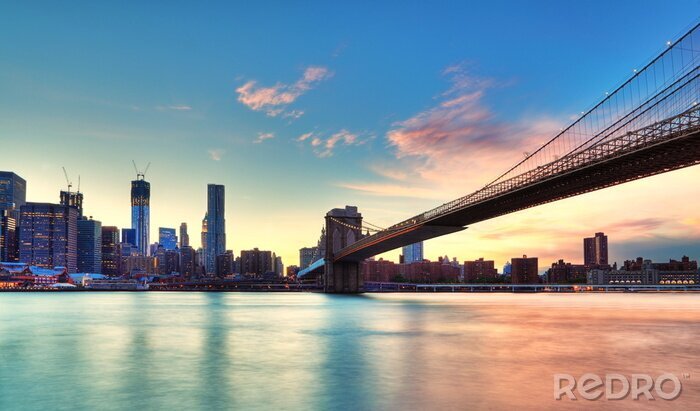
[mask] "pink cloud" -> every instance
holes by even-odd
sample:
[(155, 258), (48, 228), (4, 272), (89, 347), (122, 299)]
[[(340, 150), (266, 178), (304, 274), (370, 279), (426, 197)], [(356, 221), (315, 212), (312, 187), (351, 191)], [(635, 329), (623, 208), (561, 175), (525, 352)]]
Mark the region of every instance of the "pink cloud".
[(265, 141), (265, 140), (272, 139), (275, 137), (274, 133), (268, 132), (270, 133), (267, 133), (259, 132), (257, 138), (252, 142), (255, 144), (259, 144)]
[(290, 118), (294, 119), (302, 116), (304, 112), (300, 110), (293, 110), (287, 111), (287, 106), (293, 103), (302, 95), (313, 88), (316, 84), (332, 76), (332, 72), (324, 67), (311, 66), (306, 69), (300, 79), (291, 84), (278, 83), (273, 86), (267, 87), (259, 87), (256, 81), (252, 80), (247, 82), (235, 90), (238, 94), (238, 101), (255, 111), (264, 111), (268, 116), (275, 117), (281, 114), (284, 118)]
[(364, 144), (365, 140), (359, 134), (351, 132), (345, 129), (339, 131), (334, 133), (327, 137), (320, 133), (314, 132), (305, 133), (296, 139), (299, 142), (304, 142), (308, 140), (310, 145), (314, 148), (314, 152), (318, 157), (323, 158), (332, 156), (336, 147), (340, 145), (348, 146)]
[[(561, 125), (550, 119), (538, 118), (507, 122), (499, 120), (485, 101), (488, 91), (496, 86), (494, 81), (471, 76), (465, 72), (463, 65), (447, 67), (443, 72), (450, 79), (450, 87), (440, 95), (440, 100), (433, 106), (407, 119), (396, 122), (385, 136), (396, 160), (393, 167), (398, 171), (391, 171), (389, 166), (384, 167), (380, 175), (393, 180), (406, 180), (406, 170), (410, 170), (410, 183), (413, 187), (420, 186), (434, 190), (445, 198), (463, 195), (487, 183), (490, 177), (495, 177), (522, 158), (525, 151), (534, 149), (551, 137)], [(353, 182), (352, 186), (366, 188), (360, 191), (377, 191), (372, 186), (380, 186), (385, 183), (362, 183)], [(387, 195), (393, 196), (396, 190), (389, 190)], [(397, 179), (392, 176), (404, 176)]]

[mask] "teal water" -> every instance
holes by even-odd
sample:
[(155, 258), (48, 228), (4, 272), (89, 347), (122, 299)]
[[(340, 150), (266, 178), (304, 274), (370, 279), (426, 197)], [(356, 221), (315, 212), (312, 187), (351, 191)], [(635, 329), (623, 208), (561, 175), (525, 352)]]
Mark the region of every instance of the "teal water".
[[(405, 294), (349, 296), (283, 293), (148, 293), (0, 293), (0, 410), (265, 410), (550, 409), (587, 407), (614, 409), (699, 407), (700, 398), (700, 295), (688, 294)], [(553, 373), (580, 375), (586, 372), (648, 373), (655, 376), (668, 371), (683, 377), (683, 392), (676, 401), (553, 401)]]

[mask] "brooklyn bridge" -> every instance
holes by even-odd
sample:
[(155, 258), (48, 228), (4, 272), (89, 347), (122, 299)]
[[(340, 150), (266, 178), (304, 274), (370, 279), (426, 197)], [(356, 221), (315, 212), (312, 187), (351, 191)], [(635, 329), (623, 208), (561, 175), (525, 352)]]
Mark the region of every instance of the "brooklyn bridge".
[(325, 217), (325, 230), (319, 243), (321, 252), (315, 262), (298, 274), (300, 278), (315, 276), (323, 280), (324, 291), (332, 293), (362, 293), (363, 286), (359, 263), (365, 259), (410, 244), (464, 230), (468, 225), (543, 204), (690, 166), (700, 163), (700, 70), (699, 64), (700, 30), (700, 23), (675, 41), (668, 43), (663, 51), (643, 67), (634, 70), (630, 77), (547, 142), (478, 190), (385, 228), (364, 222), (356, 207), (330, 210)]

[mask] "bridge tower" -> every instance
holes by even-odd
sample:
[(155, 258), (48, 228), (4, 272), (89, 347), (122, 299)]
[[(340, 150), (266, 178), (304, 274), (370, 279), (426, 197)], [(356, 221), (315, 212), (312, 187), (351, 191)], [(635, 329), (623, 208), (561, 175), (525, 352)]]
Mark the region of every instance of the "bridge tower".
[(324, 293), (361, 293), (364, 289), (360, 263), (356, 261), (346, 262), (334, 262), (334, 254), (340, 250), (362, 238), (362, 216), (357, 210), (357, 206), (347, 206), (343, 208), (337, 208), (330, 211), (325, 215), (326, 225), (325, 248)]

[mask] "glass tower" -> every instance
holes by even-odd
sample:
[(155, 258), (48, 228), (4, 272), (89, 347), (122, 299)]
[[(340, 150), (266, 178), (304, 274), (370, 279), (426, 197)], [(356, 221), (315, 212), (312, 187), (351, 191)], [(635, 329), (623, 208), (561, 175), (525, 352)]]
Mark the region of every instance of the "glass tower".
[(131, 215), (132, 229), (134, 229), (136, 234), (135, 243), (136, 247), (143, 256), (148, 255), (150, 220), (150, 211), (149, 207), (150, 201), (150, 184), (144, 180), (142, 175), (138, 175), (137, 180), (131, 181)]
[(43, 203), (27, 203), (21, 207), (19, 248), (20, 262), (33, 265), (50, 268), (57, 266), (67, 267), (69, 273), (75, 273), (77, 268), (77, 208), (55, 204)]
[(423, 256), (423, 241), (416, 243), (403, 247), (404, 263), (409, 264), (414, 262), (418, 262), (423, 261), (424, 257)]
[(102, 273), (102, 227), (100, 221), (84, 218), (77, 220), (77, 268), (79, 272), (86, 273)]
[(0, 171), (0, 210), (6, 210), (19, 209), (26, 201), (26, 181), (15, 173), (11, 172)]
[(162, 245), (165, 250), (175, 250), (177, 247), (177, 241), (176, 230), (173, 228), (169, 228), (159, 227), (159, 244)]
[(102, 259), (102, 269), (101, 273), (110, 276), (115, 276), (119, 274), (120, 259), (119, 252), (119, 228), (112, 226), (104, 226), (102, 229), (101, 243)]
[(187, 227), (187, 223), (183, 222), (182, 222), (180, 226), (180, 232), (179, 230), (180, 235), (179, 238), (180, 244), (180, 248), (186, 247), (189, 246), (189, 237)]
[(208, 199), (206, 249), (206, 270), (208, 274), (215, 274), (216, 257), (221, 254), (225, 253), (226, 249), (225, 220), (224, 214), (225, 210), (225, 190), (223, 185), (208, 184)]

